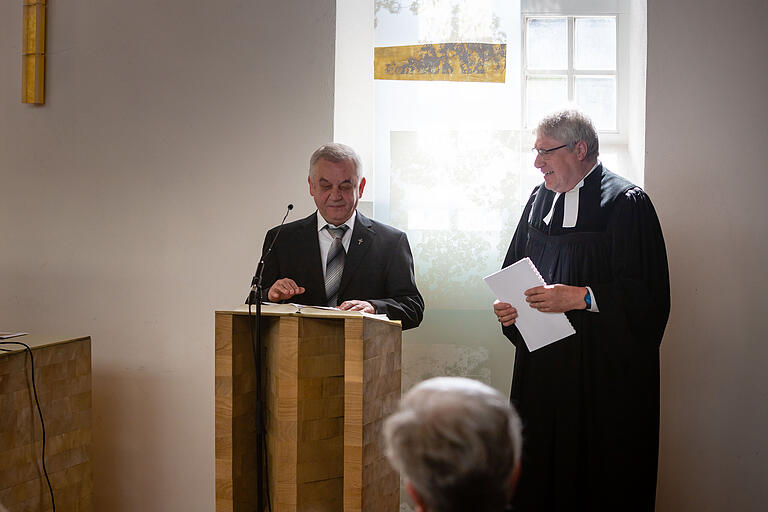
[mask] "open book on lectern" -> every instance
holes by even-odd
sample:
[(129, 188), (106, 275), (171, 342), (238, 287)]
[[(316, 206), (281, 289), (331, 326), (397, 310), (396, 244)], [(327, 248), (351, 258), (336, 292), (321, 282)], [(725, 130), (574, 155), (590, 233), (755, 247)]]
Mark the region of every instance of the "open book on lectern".
[(523, 338), (529, 351), (534, 351), (576, 333), (565, 313), (556, 313), (542, 312), (533, 308), (526, 302), (524, 292), (528, 289), (547, 284), (531, 260), (527, 257), (483, 279), (494, 294), (500, 301), (508, 303), (515, 307), (518, 313), (515, 323)]
[(357, 317), (364, 316), (372, 318), (377, 318), (381, 320), (392, 321), (384, 314), (376, 314), (364, 313), (359, 311), (341, 310), (335, 307), (325, 306), (316, 306), (293, 303), (284, 303), (262, 302), (261, 309), (262, 313), (289, 314), (299, 314), (307, 316), (326, 316)]

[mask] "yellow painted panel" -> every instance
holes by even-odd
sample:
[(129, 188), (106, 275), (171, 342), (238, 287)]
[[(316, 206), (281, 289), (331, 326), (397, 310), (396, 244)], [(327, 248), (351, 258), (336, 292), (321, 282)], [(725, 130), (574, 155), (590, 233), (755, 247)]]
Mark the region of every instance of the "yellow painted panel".
[(34, 53), (36, 46), (36, 34), (37, 22), (36, 9), (34, 5), (25, 5), (23, 11), (23, 44), (22, 49), (23, 53)]
[(22, 58), (22, 74), (23, 78), (22, 83), (22, 102), (27, 103), (34, 103), (35, 81), (35, 55), (24, 55)]
[(506, 44), (474, 43), (442, 43), (387, 47), (375, 47), (374, 78), (389, 80), (452, 81), (473, 82), (492, 82), (501, 83), (505, 82), (506, 60)]
[(46, 14), (46, 1), (25, 1), (23, 8), (23, 36), (22, 54), (35, 53), (45, 53), (45, 36)]
[(22, 103), (44, 104), (45, 65), (45, 29), (46, 19), (45, 14), (46, 0), (33, 1), (25, 0), (23, 11), (22, 60)]
[(45, 62), (45, 55), (22, 55), (22, 69), (23, 73), (22, 88), (22, 103), (44, 104), (44, 84)]

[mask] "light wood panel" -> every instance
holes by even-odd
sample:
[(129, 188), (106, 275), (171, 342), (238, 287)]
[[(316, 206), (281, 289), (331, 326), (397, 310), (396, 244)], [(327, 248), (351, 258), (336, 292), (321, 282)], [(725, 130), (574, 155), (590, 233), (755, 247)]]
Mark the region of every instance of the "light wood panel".
[[(54, 491), (57, 511), (91, 511), (93, 491), (91, 465), (92, 411), (91, 362), (91, 341), (89, 337), (65, 339), (48, 336), (25, 336), (7, 341), (20, 341), (32, 346), (38, 397), (45, 422), (46, 436), (46, 466)], [(21, 346), (0, 345), (4, 348), (13, 348), (15, 352), (0, 352), (0, 503), (10, 512), (52, 510), (49, 492), (41, 466), (42, 431), (31, 385), (31, 368), (29, 356)]]
[(231, 315), (216, 313), (215, 356), (215, 414), (216, 506), (218, 511), (254, 510), (256, 506), (255, 482), (256, 478), (255, 452), (257, 443), (255, 428), (255, 374), (253, 370), (253, 357), (247, 323)]
[[(273, 511), (397, 511), (399, 506), (399, 479), (383, 457), (383, 449), (379, 440), (381, 421), (400, 395), (400, 325), (368, 318), (306, 317), (299, 315), (264, 315), (263, 320), (263, 382), (266, 388), (268, 478)], [(256, 506), (255, 433), (253, 426), (255, 377), (247, 314), (229, 311), (216, 313), (216, 495), (217, 511), (255, 510)], [(347, 480), (351, 481), (355, 498), (347, 499)], [(348, 452), (348, 440), (361, 449)]]
[(299, 373), (298, 461), (297, 470), (298, 497), (297, 510), (341, 510), (343, 483), (343, 443), (344, 397), (343, 379), (344, 369), (344, 322), (331, 319), (300, 318)]
[(380, 512), (399, 510), (399, 475), (386, 461), (382, 432), (383, 421), (395, 410), (401, 394), (401, 334), (398, 329), (394, 334), (387, 324), (367, 321), (370, 319), (349, 319), (346, 324), (345, 373), (344, 477), (344, 511)]

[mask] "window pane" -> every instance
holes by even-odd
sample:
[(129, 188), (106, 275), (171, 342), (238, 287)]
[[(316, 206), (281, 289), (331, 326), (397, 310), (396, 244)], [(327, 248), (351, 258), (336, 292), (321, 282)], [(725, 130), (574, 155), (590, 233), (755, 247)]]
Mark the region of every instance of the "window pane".
[(527, 121), (526, 126), (531, 127), (536, 126), (539, 120), (547, 113), (555, 109), (564, 105), (568, 99), (567, 86), (567, 77), (528, 77), (526, 81), (526, 91)]
[(616, 65), (616, 23), (615, 18), (575, 18), (574, 23), (574, 36), (575, 42), (574, 65), (575, 69), (606, 70), (614, 70)]
[(614, 76), (609, 77), (575, 77), (575, 101), (578, 107), (591, 117), (597, 130), (616, 130), (616, 80)]
[(568, 56), (567, 27), (566, 18), (530, 18), (527, 20), (526, 41), (527, 69), (546, 69), (553, 70), (568, 69)]

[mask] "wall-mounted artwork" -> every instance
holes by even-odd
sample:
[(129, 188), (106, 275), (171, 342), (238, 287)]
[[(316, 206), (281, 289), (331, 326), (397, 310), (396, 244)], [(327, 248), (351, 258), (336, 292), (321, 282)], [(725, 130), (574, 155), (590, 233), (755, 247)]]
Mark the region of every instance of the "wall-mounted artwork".
[(374, 59), (374, 79), (399, 80), (457, 81), (464, 82), (494, 82), (501, 83), (505, 82), (506, 60), (506, 44), (478, 43), (445, 43), (382, 47), (376, 47)]
[(24, 0), (23, 9), (22, 73), (22, 103), (39, 104), (44, 104), (45, 100), (44, 92), (45, 74), (45, 36), (47, 0)]

